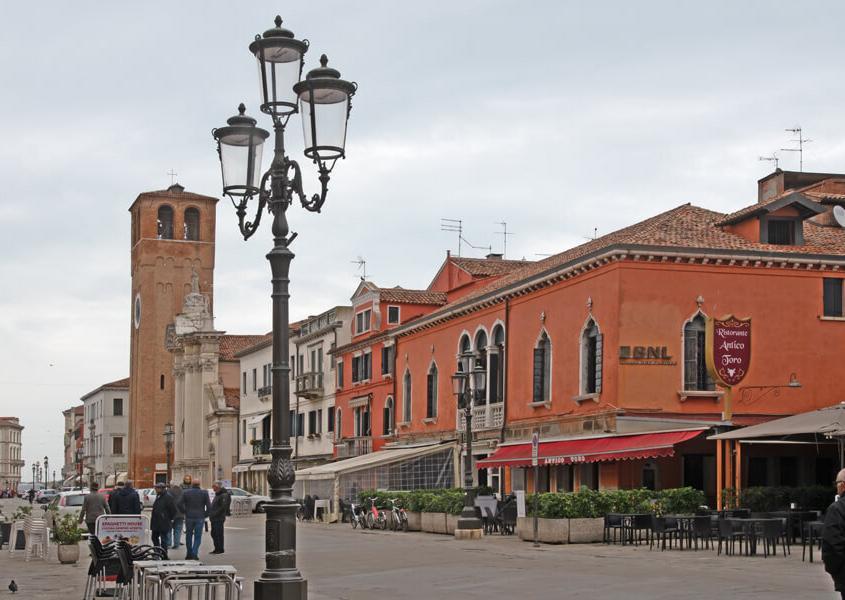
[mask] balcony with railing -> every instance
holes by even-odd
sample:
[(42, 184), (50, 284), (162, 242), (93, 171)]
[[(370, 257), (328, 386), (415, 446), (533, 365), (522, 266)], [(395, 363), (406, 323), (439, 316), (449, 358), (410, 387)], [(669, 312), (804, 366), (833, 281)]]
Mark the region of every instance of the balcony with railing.
[(295, 392), (297, 396), (308, 398), (316, 398), (322, 395), (323, 391), (323, 372), (308, 372), (296, 376), (295, 381)]
[(271, 398), (272, 394), (272, 385), (260, 387), (257, 391), (259, 400), (267, 400)]
[[(472, 415), (472, 427), (473, 431), (480, 431), (490, 429), (497, 429), (502, 427), (504, 415), (504, 403), (496, 403), (473, 407)], [(464, 410), (460, 409), (457, 415), (457, 431), (464, 431), (466, 427)]]
[(372, 437), (354, 437), (352, 438), (346, 438), (335, 443), (335, 447), (337, 452), (337, 458), (349, 458), (368, 454), (372, 452)]
[(253, 440), (252, 445), (253, 452), (253, 456), (268, 455), (270, 454), (270, 439), (263, 439), (259, 440)]

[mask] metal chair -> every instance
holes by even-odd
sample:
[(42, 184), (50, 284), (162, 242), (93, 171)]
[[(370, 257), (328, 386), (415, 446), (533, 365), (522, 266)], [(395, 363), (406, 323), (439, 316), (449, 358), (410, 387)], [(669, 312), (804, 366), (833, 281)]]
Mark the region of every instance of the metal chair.
[(733, 524), (730, 520), (722, 518), (718, 522), (719, 531), (717, 555), (721, 554), (723, 540), (725, 543), (725, 555), (732, 555), (735, 553), (734, 544), (738, 539), (741, 544), (744, 540), (747, 544), (748, 537), (744, 530), (735, 529)]
[(661, 550), (665, 552), (667, 539), (669, 543), (669, 547), (671, 550), (673, 539), (677, 540), (680, 545), (680, 529), (676, 520), (651, 515), (651, 533), (649, 543), (650, 550), (652, 549), (656, 540), (661, 547)]
[(711, 517), (707, 515), (694, 516), (692, 527), (692, 539), (694, 543), (695, 550), (698, 550), (698, 545), (700, 539), (704, 548), (711, 549), (712, 531)]
[(769, 552), (769, 546), (771, 543), (773, 554), (776, 555), (777, 543), (780, 540), (782, 547), (782, 555), (786, 556), (788, 548), (787, 540), (788, 536), (785, 520), (771, 520), (762, 522), (762, 537), (764, 544), (764, 556), (768, 558)]
[(619, 513), (609, 513), (604, 516), (603, 535), (603, 543), (611, 543), (611, 533), (612, 535), (612, 541), (615, 545), (617, 532), (620, 532), (620, 538), (623, 533), (623, 516)]

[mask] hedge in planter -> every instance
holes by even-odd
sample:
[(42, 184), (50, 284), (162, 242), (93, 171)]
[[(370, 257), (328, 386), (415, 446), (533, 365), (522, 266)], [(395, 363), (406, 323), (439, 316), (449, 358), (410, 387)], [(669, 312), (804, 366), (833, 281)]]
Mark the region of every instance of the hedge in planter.
[[(655, 512), (661, 514), (692, 514), (704, 501), (703, 492), (688, 487), (655, 491), (644, 489), (599, 491), (583, 488), (576, 492), (540, 493), (538, 500), (538, 517), (554, 519), (565, 518), (573, 519), (602, 517), (609, 513)], [(527, 516), (533, 516), (534, 504), (534, 495), (526, 495)]]

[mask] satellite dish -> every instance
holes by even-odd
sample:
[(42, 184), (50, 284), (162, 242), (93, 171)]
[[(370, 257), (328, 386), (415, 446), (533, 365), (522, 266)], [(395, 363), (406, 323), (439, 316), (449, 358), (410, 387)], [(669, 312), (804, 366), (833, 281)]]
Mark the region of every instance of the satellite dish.
[(835, 205), (833, 209), (833, 216), (835, 220), (840, 227), (845, 228), (845, 208), (839, 205)]

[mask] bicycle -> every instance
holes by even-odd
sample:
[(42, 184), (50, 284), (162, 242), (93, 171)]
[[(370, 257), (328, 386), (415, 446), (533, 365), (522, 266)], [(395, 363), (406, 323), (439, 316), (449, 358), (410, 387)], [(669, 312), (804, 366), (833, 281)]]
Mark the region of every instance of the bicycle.
[(405, 509), (400, 506), (397, 506), (398, 499), (390, 499), (391, 507), (391, 513), (392, 517), (391, 522), (391, 529), (396, 532), (400, 529), (404, 532), (408, 532), (408, 518)]
[(366, 514), (361, 506), (352, 502), (350, 505), (350, 521), (353, 529), (357, 529), (360, 524), (361, 529), (366, 529), (368, 526), (366, 520)]
[(384, 511), (379, 510), (375, 504), (375, 500), (378, 498), (372, 497), (374, 498), (369, 498), (371, 505), (367, 513), (366, 522), (367, 520), (367, 526), (371, 529), (378, 527), (383, 530), (387, 528), (387, 523)]

